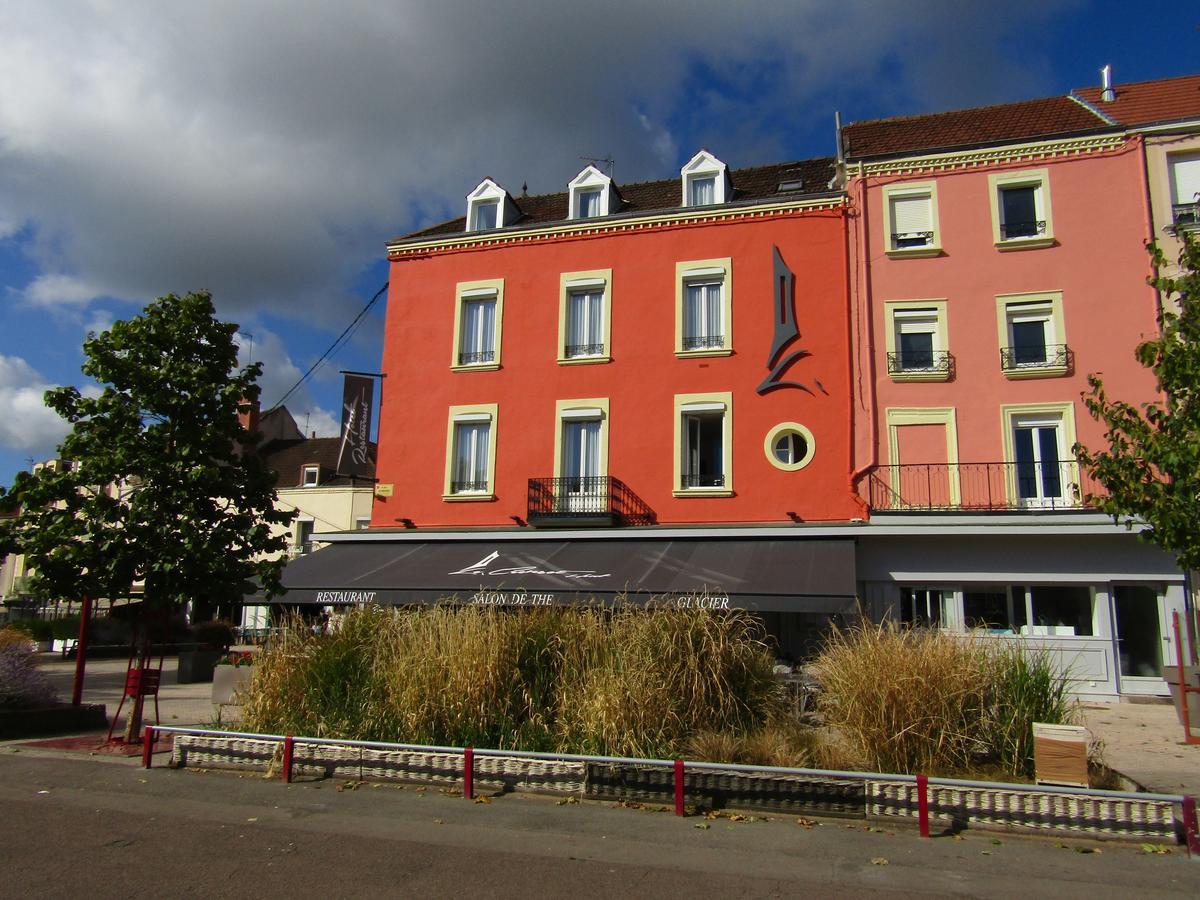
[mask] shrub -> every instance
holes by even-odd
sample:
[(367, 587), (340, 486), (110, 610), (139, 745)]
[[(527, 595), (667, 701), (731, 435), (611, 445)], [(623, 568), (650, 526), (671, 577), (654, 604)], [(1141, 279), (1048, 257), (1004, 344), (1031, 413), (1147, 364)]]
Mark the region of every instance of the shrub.
[(1046, 654), (1026, 653), (1018, 646), (984, 638), (972, 639), (933, 630), (902, 628), (890, 623), (875, 625), (865, 621), (847, 629), (832, 631), (817, 663), (823, 688), (820, 707), (828, 722), (837, 728), (865, 763), (876, 770), (904, 773), (950, 773), (1000, 767), (1009, 777), (1032, 774), (1032, 722), (1072, 723), (1077, 717), (1075, 702), (1068, 696), (1066, 675), (1056, 672)]
[(27, 636), (22, 632), (7, 628), (0, 630), (0, 707), (25, 707), (46, 705), (56, 701), (56, 692), (44, 674), (36, 669), (36, 657)]
[(50, 620), (52, 638), (56, 640), (70, 640), (77, 639), (79, 635), (81, 616), (76, 614)]
[(690, 734), (702, 729), (748, 730), (765, 722), (778, 704), (770, 654), (755, 620), (745, 614), (683, 610), (579, 607), (506, 611), (493, 608), (441, 606), (414, 610), (360, 609), (348, 613), (337, 628), (318, 636), (294, 621), (258, 657), (242, 714), (247, 727), (260, 731), (394, 741), (648, 756), (676, 754)]
[(16, 630), (27, 634), (31, 640), (38, 642), (49, 641), (53, 639), (53, 623), (47, 620), (35, 619), (22, 619), (9, 623), (6, 627), (11, 630)]

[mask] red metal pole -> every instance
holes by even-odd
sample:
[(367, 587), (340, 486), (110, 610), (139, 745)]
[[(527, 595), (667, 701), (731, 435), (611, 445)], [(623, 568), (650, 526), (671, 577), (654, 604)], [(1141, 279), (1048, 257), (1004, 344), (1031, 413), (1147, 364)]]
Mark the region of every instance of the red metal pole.
[(84, 595), (82, 600), (81, 617), (77, 647), (77, 654), (72, 695), (72, 705), (77, 707), (81, 705), (85, 669), (90, 617), (92, 602), (90, 596)]
[(681, 758), (674, 760), (674, 788), (675, 814), (678, 816), (685, 816), (684, 791), (684, 762)]
[(473, 784), (473, 748), (467, 746), (464, 750), (464, 765), (463, 788), (463, 794), (466, 799), (474, 799)]
[(144, 731), (142, 753), (142, 763), (144, 768), (150, 768), (152, 764), (153, 743), (155, 730), (153, 726), (146, 726)]
[(1196, 798), (1191, 796), (1185, 796), (1182, 805), (1186, 848), (1190, 857), (1200, 857), (1200, 826), (1197, 819)]
[(284, 737), (282, 768), (282, 776), (286, 784), (290, 783), (292, 779), (294, 740), (291, 736)]
[(918, 809), (920, 836), (924, 838), (930, 837), (928, 790), (928, 780), (926, 775), (917, 775), (916, 779), (918, 798)]

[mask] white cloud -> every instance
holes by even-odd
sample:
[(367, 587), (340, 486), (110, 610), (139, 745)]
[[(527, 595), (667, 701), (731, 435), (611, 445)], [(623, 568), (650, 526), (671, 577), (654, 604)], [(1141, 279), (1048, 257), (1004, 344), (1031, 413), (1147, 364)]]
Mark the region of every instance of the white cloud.
[(69, 425), (42, 402), (44, 393), (53, 386), (48, 383), (21, 357), (0, 355), (0, 448), (31, 452), (37, 459), (53, 457), (55, 447), (69, 431)]
[(42, 274), (34, 279), (22, 292), (25, 299), (36, 306), (53, 307), (85, 305), (102, 294), (96, 288), (76, 278), (63, 274)]

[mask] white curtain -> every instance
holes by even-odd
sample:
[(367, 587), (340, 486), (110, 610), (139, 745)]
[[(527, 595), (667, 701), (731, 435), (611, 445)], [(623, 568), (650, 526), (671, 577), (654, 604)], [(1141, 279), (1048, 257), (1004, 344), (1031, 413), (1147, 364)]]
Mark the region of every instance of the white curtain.
[(577, 347), (599, 345), (603, 342), (602, 322), (603, 308), (603, 292), (580, 291), (569, 294), (569, 305), (567, 343), (569, 347)]
[(564, 422), (562, 475), (566, 478), (588, 478), (600, 475), (600, 422), (595, 420), (579, 420)]
[(722, 310), (721, 283), (687, 284), (685, 314), (685, 337), (690, 338), (716, 337), (722, 334), (721, 328)]
[(584, 218), (600, 216), (600, 191), (582, 191), (578, 195), (579, 216)]
[(690, 186), (690, 205), (709, 205), (715, 203), (715, 178), (709, 177), (691, 179)]
[(490, 423), (459, 423), (456, 428), (455, 460), (453, 482), (464, 483), (485, 484), (487, 480), (487, 466)]
[(486, 298), (479, 300), (469, 300), (464, 303), (462, 345), (462, 353), (479, 353), (494, 349), (494, 330), (495, 298)]

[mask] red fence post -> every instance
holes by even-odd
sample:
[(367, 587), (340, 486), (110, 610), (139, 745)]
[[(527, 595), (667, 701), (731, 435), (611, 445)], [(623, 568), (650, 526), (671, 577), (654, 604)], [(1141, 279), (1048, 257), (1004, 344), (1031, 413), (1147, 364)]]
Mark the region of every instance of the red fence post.
[(685, 816), (684, 791), (684, 762), (681, 758), (674, 760), (674, 788), (675, 814), (678, 816)]
[(916, 778), (918, 801), (918, 811), (920, 836), (924, 838), (930, 837), (928, 789), (928, 776), (918, 774)]
[(1196, 797), (1186, 796), (1183, 800), (1182, 805), (1185, 843), (1190, 857), (1200, 857), (1200, 826), (1198, 822), (1196, 806)]
[(464, 750), (464, 762), (463, 793), (464, 797), (470, 800), (474, 798), (473, 785), (473, 748), (467, 746)]
[(284, 738), (282, 766), (282, 776), (285, 783), (290, 783), (292, 779), (294, 740), (290, 735)]
[(152, 764), (152, 760), (154, 733), (154, 726), (146, 726), (144, 731), (142, 753), (142, 763), (144, 768), (150, 768)]

